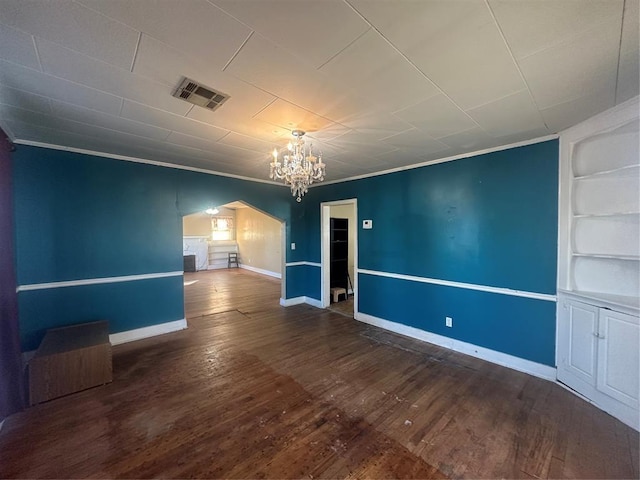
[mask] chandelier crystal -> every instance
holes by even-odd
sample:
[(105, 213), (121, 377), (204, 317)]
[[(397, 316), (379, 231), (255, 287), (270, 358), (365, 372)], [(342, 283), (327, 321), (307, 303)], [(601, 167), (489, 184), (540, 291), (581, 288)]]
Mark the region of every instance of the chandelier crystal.
[(293, 130), (292, 135), (296, 138), (288, 144), (287, 149), (282, 156), (282, 162), (278, 159), (279, 153), (275, 148), (273, 152), (273, 160), (270, 164), (270, 179), (284, 180), (285, 185), (290, 183), (292, 194), (296, 198), (297, 202), (301, 202), (301, 197), (306, 194), (310, 185), (315, 181), (323, 181), (325, 174), (325, 165), (322, 161), (322, 153), (313, 151), (312, 144), (307, 145), (302, 138), (306, 132), (300, 130)]

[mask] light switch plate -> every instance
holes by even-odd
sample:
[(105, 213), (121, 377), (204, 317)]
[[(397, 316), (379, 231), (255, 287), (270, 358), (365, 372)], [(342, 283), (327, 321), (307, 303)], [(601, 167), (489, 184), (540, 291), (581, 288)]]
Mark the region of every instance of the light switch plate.
[(362, 228), (365, 229), (372, 229), (373, 225), (373, 221), (371, 220), (363, 220), (362, 224)]

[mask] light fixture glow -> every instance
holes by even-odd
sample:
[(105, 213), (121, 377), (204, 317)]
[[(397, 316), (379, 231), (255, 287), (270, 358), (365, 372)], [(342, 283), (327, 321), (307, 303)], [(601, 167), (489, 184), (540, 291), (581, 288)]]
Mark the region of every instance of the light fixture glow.
[(275, 148), (272, 154), (273, 160), (270, 165), (270, 179), (284, 180), (285, 185), (290, 183), (292, 194), (296, 198), (297, 202), (301, 202), (301, 197), (308, 192), (308, 187), (315, 181), (323, 181), (325, 174), (325, 165), (322, 160), (322, 153), (313, 151), (312, 143), (307, 146), (302, 138), (306, 132), (299, 130), (295, 130), (291, 132), (295, 139), (287, 145), (287, 150), (282, 156), (282, 163), (278, 158), (278, 150)]
[(214, 215), (219, 213), (219, 211), (218, 209), (214, 207), (215, 208), (209, 208), (205, 210), (205, 213), (210, 215)]

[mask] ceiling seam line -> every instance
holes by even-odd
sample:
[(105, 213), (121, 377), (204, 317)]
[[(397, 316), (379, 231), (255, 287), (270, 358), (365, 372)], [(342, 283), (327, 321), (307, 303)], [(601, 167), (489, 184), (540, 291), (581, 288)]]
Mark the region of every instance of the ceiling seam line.
[[(107, 95), (121, 99), (126, 98), (91, 86), (49, 73), (45, 72), (44, 71), (40, 72), (36, 69), (31, 68), (21, 64), (17, 63), (4, 59), (0, 59), (0, 62), (4, 61), (12, 65), (31, 70), (41, 73), (44, 75), (75, 85), (95, 91)], [(45, 96), (28, 90), (20, 89), (22, 88), (10, 87), (15, 89), (36, 95)], [(128, 99), (136, 103), (141, 103), (134, 100)], [(55, 101), (61, 101), (60, 99)]]
[(347, 45), (343, 48), (341, 49), (324, 62), (319, 66), (315, 70), (319, 70), (326, 65), (356, 42), (371, 30), (371, 26), (369, 28), (359, 35)]
[(426, 79), (443, 95), (483, 131), (488, 134), (476, 120), (472, 117), (459, 105), (435, 82), (419, 68), (397, 47), (370, 22), (347, 0), (343, 1), (358, 15), (387, 43), (407, 62), (421, 75)]
[(526, 88), (530, 98), (534, 105), (538, 114), (540, 119), (547, 130), (550, 130), (541, 112), (540, 108), (537, 103), (529, 85), (521, 69), (519, 64), (512, 51), (502, 29), (499, 24), (495, 15), (490, 5), (488, 0), (485, 0), (485, 4), (501, 37), (506, 48)]
[(236, 51), (227, 62), (222, 69), (223, 73), (225, 71), (232, 62), (237, 56), (246, 44), (251, 38), (255, 32), (256, 31), (252, 30), (247, 37), (238, 48)]
[[(269, 107), (279, 99), (285, 100), (280, 97), (275, 95), (274, 95), (274, 99), (271, 101), (252, 116), (251, 118), (255, 119), (257, 115), (258, 115), (263, 112), (263, 111)], [(253, 86), (253, 84), (252, 83), (248, 83), (248, 84)], [(266, 92), (272, 95), (273, 95), (271, 92)]]
[(31, 35), (32, 41), (34, 48), (39, 68), (41, 73), (46, 73), (43, 68), (39, 51), (36, 40), (36, 36), (35, 35)]
[[(189, 118), (188, 116), (191, 111), (192, 111), (195, 106), (195, 105), (196, 104), (192, 105), (191, 106), (184, 115), (178, 115), (181, 117), (185, 118)], [(201, 123), (205, 123), (207, 122), (203, 122)]]
[(138, 53), (141, 41), (142, 35), (142, 31), (140, 31), (138, 35), (138, 37), (134, 51), (134, 52), (130, 68), (130, 72), (133, 73), (134, 68)]
[(622, 45), (623, 31), (626, 10), (627, 0), (623, 0), (621, 20), (620, 29), (620, 37), (618, 47), (618, 56), (617, 61), (616, 76), (614, 94), (614, 105), (616, 105), (618, 101), (618, 88), (620, 72), (620, 65)]

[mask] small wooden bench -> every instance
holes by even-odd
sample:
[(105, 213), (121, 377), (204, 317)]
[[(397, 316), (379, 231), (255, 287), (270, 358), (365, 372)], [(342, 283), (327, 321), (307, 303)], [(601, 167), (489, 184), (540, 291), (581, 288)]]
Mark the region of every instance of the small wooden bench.
[(48, 330), (34, 356), (29, 362), (29, 380), (30, 404), (32, 405), (100, 385), (112, 382), (112, 356), (109, 336), (108, 321), (98, 321)]

